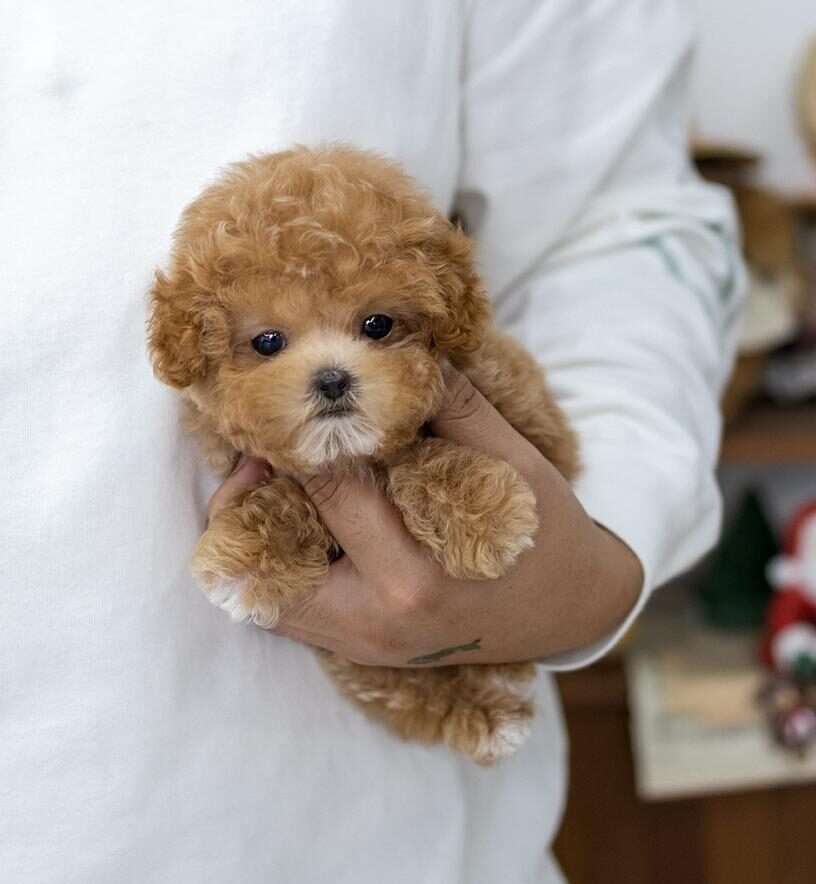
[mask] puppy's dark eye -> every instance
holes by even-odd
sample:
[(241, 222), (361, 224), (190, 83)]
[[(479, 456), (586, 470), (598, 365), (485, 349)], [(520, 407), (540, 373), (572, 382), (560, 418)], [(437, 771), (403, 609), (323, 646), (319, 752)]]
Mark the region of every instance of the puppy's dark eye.
[(267, 330), (253, 338), (251, 342), (252, 346), (256, 352), (265, 357), (270, 357), (277, 354), (286, 346), (286, 338), (280, 332), (273, 330)]
[(375, 314), (366, 318), (363, 323), (362, 330), (365, 335), (372, 339), (378, 340), (387, 336), (393, 328), (393, 319), (387, 315), (381, 314)]

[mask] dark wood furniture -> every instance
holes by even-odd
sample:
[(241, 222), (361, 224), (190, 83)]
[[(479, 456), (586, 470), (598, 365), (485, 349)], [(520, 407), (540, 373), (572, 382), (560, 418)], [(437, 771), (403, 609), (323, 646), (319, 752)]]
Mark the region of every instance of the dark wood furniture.
[[(564, 821), (554, 848), (570, 884), (816, 884), (816, 784), (775, 788), (670, 801), (644, 802), (636, 796), (629, 730), (629, 714), (622, 661), (613, 657), (585, 670), (558, 676), (571, 744), (570, 789)], [(816, 405), (783, 410), (761, 403), (737, 420), (724, 439), (721, 457), (725, 463), (787, 464), (816, 462)]]
[(635, 793), (624, 674), (621, 661), (610, 660), (578, 672), (558, 676), (571, 743), (571, 786), (564, 821), (554, 849), (570, 884), (814, 884), (816, 880), (816, 784), (659, 802), (643, 802)]

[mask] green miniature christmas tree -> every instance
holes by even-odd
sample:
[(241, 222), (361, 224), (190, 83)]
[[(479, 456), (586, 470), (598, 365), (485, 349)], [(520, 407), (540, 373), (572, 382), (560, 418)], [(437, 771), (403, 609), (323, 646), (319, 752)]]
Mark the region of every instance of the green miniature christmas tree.
[(778, 545), (757, 493), (751, 489), (745, 495), (734, 518), (724, 533), (698, 586), (705, 619), (713, 626), (725, 629), (739, 629), (759, 626), (763, 623), (766, 607), (773, 590), (766, 577), (767, 564), (778, 552)]

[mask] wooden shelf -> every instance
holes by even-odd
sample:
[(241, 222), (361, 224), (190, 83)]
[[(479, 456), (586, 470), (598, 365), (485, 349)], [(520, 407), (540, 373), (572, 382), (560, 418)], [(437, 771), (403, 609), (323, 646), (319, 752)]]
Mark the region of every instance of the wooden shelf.
[(624, 709), (627, 704), (625, 675), (620, 659), (613, 655), (602, 660), (588, 668), (580, 671), (559, 673), (557, 680), (563, 703), (571, 708), (592, 709)]
[(791, 195), (788, 202), (801, 218), (809, 223), (816, 223), (816, 192), (804, 192)]
[(736, 166), (750, 167), (758, 165), (761, 160), (761, 154), (757, 151), (736, 143), (698, 138), (692, 140), (691, 150), (695, 161), (705, 163), (732, 164)]
[(721, 462), (726, 463), (779, 463), (816, 462), (816, 404), (811, 404), (785, 408), (762, 402), (749, 409), (744, 415), (740, 416), (726, 432), (721, 451)]

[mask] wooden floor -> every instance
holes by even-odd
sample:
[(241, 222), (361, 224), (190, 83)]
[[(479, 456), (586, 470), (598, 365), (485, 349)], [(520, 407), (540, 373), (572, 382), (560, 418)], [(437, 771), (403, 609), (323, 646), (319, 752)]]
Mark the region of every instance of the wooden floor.
[(564, 822), (555, 849), (570, 884), (816, 884), (816, 785), (785, 788), (666, 802), (641, 802), (635, 795), (623, 674), (619, 664), (610, 663), (559, 677), (572, 746), (570, 795)]

